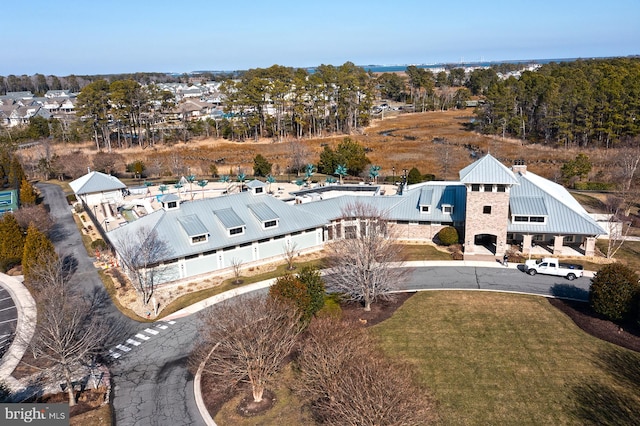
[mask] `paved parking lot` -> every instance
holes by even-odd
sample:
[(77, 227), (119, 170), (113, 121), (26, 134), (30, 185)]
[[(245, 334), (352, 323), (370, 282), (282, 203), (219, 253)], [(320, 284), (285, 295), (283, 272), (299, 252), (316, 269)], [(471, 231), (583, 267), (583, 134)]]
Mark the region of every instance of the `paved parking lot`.
[(0, 286), (0, 358), (3, 356), (11, 343), (16, 329), (17, 321), (17, 310), (15, 304), (7, 290)]

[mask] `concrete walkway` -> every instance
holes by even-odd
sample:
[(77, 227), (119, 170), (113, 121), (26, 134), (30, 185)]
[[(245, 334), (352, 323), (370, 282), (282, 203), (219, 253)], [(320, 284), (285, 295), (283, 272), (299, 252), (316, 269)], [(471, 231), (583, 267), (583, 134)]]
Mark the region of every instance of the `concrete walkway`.
[(19, 390), (22, 386), (12, 375), (27, 349), (35, 331), (37, 314), (35, 301), (27, 289), (22, 282), (22, 276), (15, 277), (0, 273), (0, 285), (8, 291), (14, 302), (17, 309), (18, 318), (15, 337), (9, 349), (0, 361), (0, 380), (4, 380), (13, 391)]

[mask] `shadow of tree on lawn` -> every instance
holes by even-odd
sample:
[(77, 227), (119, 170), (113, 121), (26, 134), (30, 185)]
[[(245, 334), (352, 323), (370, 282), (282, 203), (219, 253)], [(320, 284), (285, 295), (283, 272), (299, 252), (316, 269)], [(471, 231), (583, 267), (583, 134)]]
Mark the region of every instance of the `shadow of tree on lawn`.
[(571, 388), (574, 405), (574, 413), (582, 424), (593, 425), (640, 425), (640, 354), (616, 348), (611, 348), (599, 352), (595, 361), (596, 365), (613, 378), (613, 383), (604, 383), (596, 381), (577, 384)]

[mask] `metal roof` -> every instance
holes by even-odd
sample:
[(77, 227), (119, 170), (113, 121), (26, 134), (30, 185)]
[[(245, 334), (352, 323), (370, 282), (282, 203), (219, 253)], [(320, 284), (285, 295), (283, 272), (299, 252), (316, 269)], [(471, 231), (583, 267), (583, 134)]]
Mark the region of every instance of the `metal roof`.
[[(250, 192), (181, 202), (179, 208), (167, 210), (161, 209), (107, 233), (108, 237), (116, 247), (119, 239), (142, 228), (155, 229), (160, 239), (167, 241), (173, 252), (167, 260), (210, 251), (315, 228), (327, 224), (326, 220), (313, 212), (306, 212), (269, 195), (256, 195)], [(261, 202), (279, 218), (278, 226), (264, 229), (263, 224), (248, 206)], [(202, 225), (186, 231), (180, 220), (194, 215)], [(205, 231), (198, 234), (208, 233), (209, 237), (206, 241), (193, 244), (188, 232), (196, 232), (196, 228)], [(232, 236), (229, 235), (227, 225), (231, 228), (244, 225), (244, 233)], [(226, 221), (226, 225), (222, 225), (222, 217)]]
[(465, 184), (494, 184), (517, 185), (518, 181), (514, 173), (488, 153), (485, 156), (459, 171), (460, 181)]
[(256, 217), (262, 222), (270, 221), (279, 219), (278, 215), (270, 208), (263, 202), (254, 203), (247, 206)]
[(244, 221), (234, 212), (233, 208), (224, 208), (226, 209), (214, 210), (213, 212), (223, 225), (228, 229), (239, 227), (245, 225)]
[(543, 197), (519, 196), (511, 195), (510, 200), (511, 215), (547, 216), (548, 212), (545, 205)]
[(518, 210), (518, 215), (534, 215), (541, 210), (541, 201), (547, 213), (545, 223), (510, 222), (507, 228), (509, 232), (542, 234), (546, 233), (560, 235), (601, 235), (607, 233), (571, 195), (565, 188), (528, 171), (524, 174), (518, 174), (519, 185), (513, 186), (510, 193), (511, 199), (515, 200)]
[(200, 220), (196, 214), (192, 214), (190, 215), (184, 216), (177, 219), (183, 229), (189, 237), (197, 236), (207, 234), (207, 229), (204, 225)]
[(423, 187), (420, 192), (419, 203), (420, 206), (424, 206), (431, 205), (432, 201), (433, 193), (433, 188)]
[(126, 185), (117, 178), (97, 171), (93, 171), (69, 183), (69, 185), (76, 195), (97, 193), (127, 188)]

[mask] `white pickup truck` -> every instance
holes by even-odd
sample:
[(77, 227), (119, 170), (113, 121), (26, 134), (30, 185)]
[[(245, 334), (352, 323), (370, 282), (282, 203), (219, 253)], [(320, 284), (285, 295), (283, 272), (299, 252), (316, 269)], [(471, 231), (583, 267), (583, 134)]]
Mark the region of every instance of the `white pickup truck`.
[(537, 260), (526, 260), (524, 268), (525, 272), (532, 276), (538, 273), (566, 277), (569, 281), (583, 276), (583, 267), (580, 265), (562, 263), (561, 264), (557, 258), (544, 258)]

